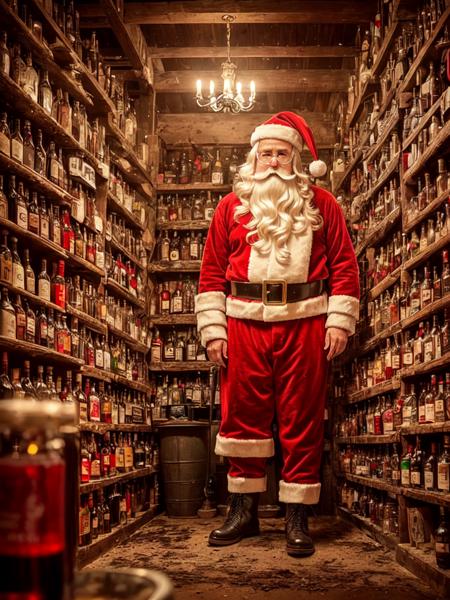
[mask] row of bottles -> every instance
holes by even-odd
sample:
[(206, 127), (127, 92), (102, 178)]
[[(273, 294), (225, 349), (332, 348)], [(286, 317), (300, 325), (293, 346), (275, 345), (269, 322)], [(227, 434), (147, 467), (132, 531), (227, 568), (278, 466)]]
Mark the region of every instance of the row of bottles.
[(378, 490), (371, 490), (367, 491), (366, 487), (361, 488), (351, 483), (345, 482), (339, 489), (339, 495), (340, 505), (354, 513), (364, 518), (369, 519), (371, 523), (381, 528), (384, 533), (398, 536), (399, 530), (398, 503), (391, 498), (387, 498), (385, 493)]
[(161, 231), (156, 242), (154, 259), (164, 261), (195, 260), (201, 260), (206, 239), (206, 235), (202, 232), (197, 232), (193, 230), (185, 232), (172, 231), (171, 235), (168, 231)]
[(235, 148), (226, 151), (222, 149), (210, 150), (206, 148), (196, 147), (192, 155), (188, 151), (176, 152), (172, 151), (164, 156), (159, 168), (158, 179), (158, 184), (211, 183), (217, 185), (231, 185), (235, 178), (239, 167), (245, 160), (243, 153)]
[[(162, 407), (188, 404), (198, 406), (205, 406), (210, 404), (210, 399), (211, 391), (208, 377), (202, 376), (199, 371), (195, 377), (192, 376), (181, 378), (177, 376), (159, 375), (151, 381), (151, 402), (157, 411)], [(213, 404), (220, 405), (220, 386), (217, 385)]]
[(150, 300), (150, 315), (187, 314), (193, 314), (195, 306), (194, 302), (198, 289), (198, 285), (196, 281), (189, 279), (182, 279), (181, 277), (176, 281), (165, 281), (154, 285), (152, 294)]
[(437, 163), (438, 172), (436, 177), (429, 172), (425, 172), (423, 178), (418, 176), (416, 186), (414, 186), (412, 194), (408, 201), (406, 208), (406, 212), (407, 220), (410, 221), (418, 217), (427, 207), (431, 203), (437, 198), (446, 193), (450, 188), (449, 172), (445, 158), (439, 158)]
[(129, 293), (136, 297), (141, 302), (145, 302), (145, 291), (144, 274), (143, 270), (130, 260), (123, 257), (121, 253), (115, 251), (113, 254), (107, 250), (105, 258), (105, 269), (108, 277), (116, 282)]
[(105, 236), (107, 241), (112, 241), (118, 243), (124, 247), (128, 252), (134, 256), (136, 261), (144, 268), (147, 266), (147, 253), (143, 243), (141, 235), (135, 231), (136, 230), (127, 226), (127, 221), (121, 218), (114, 212), (110, 212), (108, 215), (108, 219), (106, 225)]
[(146, 218), (144, 199), (137, 193), (136, 189), (125, 180), (120, 170), (117, 166), (111, 166), (108, 181), (108, 189), (116, 201), (138, 221), (142, 225), (144, 224)]
[(157, 467), (159, 460), (159, 448), (152, 436), (147, 433), (107, 432), (102, 435), (89, 432), (81, 431), (80, 471), (81, 483), (88, 483), (89, 481), (113, 477), (118, 474), (148, 467)]
[(202, 361), (206, 360), (205, 349), (200, 345), (200, 340), (195, 328), (190, 328), (186, 331), (172, 329), (161, 338), (159, 330), (155, 328), (152, 339), (151, 346), (151, 363), (157, 363), (164, 361), (173, 361), (177, 362), (190, 361)]
[(157, 220), (159, 224), (180, 221), (201, 220), (211, 220), (217, 205), (222, 198), (222, 194), (215, 194), (210, 191), (205, 192), (197, 192), (187, 195), (180, 196), (179, 194), (171, 195), (159, 195), (157, 203)]
[(110, 486), (93, 493), (82, 495), (80, 503), (79, 516), (79, 547), (88, 546), (102, 535), (111, 533), (116, 527), (126, 524), (129, 520), (138, 517), (142, 512), (159, 505), (159, 485), (156, 477), (147, 478), (143, 477), (129, 483)]

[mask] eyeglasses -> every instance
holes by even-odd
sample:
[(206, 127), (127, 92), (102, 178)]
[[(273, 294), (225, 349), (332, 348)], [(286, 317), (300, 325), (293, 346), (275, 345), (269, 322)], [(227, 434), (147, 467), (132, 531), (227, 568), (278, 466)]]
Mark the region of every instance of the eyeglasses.
[(268, 165), (272, 162), (273, 158), (277, 160), (278, 164), (283, 165), (289, 164), (293, 158), (293, 152), (288, 153), (287, 151), (281, 150), (275, 153), (268, 151), (257, 152), (256, 157), (257, 155), (257, 160), (263, 164)]

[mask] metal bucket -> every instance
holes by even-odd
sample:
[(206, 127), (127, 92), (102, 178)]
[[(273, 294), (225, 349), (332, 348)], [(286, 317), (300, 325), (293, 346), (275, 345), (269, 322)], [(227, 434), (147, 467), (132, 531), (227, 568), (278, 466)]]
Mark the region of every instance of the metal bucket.
[(203, 505), (207, 458), (207, 433), (208, 423), (188, 421), (166, 424), (159, 427), (160, 441), (160, 450), (163, 484), (165, 503), (167, 514), (173, 517), (186, 517), (197, 516), (197, 510)]
[(120, 570), (84, 570), (76, 574), (74, 590), (74, 600), (173, 600), (173, 587), (167, 576), (160, 572), (141, 568), (131, 568)]

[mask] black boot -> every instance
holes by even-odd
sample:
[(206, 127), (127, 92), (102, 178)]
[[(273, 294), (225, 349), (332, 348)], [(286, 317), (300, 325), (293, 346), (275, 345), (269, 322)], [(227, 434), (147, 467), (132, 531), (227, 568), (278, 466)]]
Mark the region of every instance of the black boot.
[(292, 556), (308, 556), (314, 553), (315, 550), (312, 539), (308, 536), (308, 525), (307, 506), (303, 504), (287, 504), (286, 525), (287, 553)]
[(229, 507), (227, 517), (221, 528), (212, 531), (209, 536), (209, 544), (215, 546), (224, 546), (233, 544), (238, 542), (243, 538), (259, 535), (258, 507), (259, 493), (251, 493), (244, 494), (236, 493), (232, 493), (230, 497)]

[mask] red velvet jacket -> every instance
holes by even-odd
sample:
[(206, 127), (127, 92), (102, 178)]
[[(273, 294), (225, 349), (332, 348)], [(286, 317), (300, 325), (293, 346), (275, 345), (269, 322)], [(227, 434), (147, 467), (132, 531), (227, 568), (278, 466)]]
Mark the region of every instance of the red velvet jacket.
[[(222, 199), (216, 210), (209, 230), (204, 252), (200, 276), (199, 293), (196, 297), (196, 312), (203, 345), (213, 339), (227, 339), (226, 316), (267, 321), (282, 321), (323, 314), (328, 314), (326, 325), (342, 328), (353, 334), (359, 311), (359, 277), (357, 261), (341, 208), (332, 194), (316, 186), (311, 186), (314, 193), (314, 203), (323, 217), (323, 227), (316, 231), (309, 230), (305, 233), (291, 235), (288, 243), (291, 259), (288, 265), (281, 265), (275, 259), (273, 252), (269, 255), (262, 255), (245, 239), (249, 230), (245, 226), (252, 218), (251, 214), (244, 215), (237, 223), (234, 217), (234, 209), (241, 202), (233, 192)], [(327, 293), (301, 301), (282, 305), (266, 305), (261, 302), (231, 297), (229, 281), (261, 282), (267, 279), (281, 279), (295, 283), (310, 282), (322, 279), (327, 279)]]

